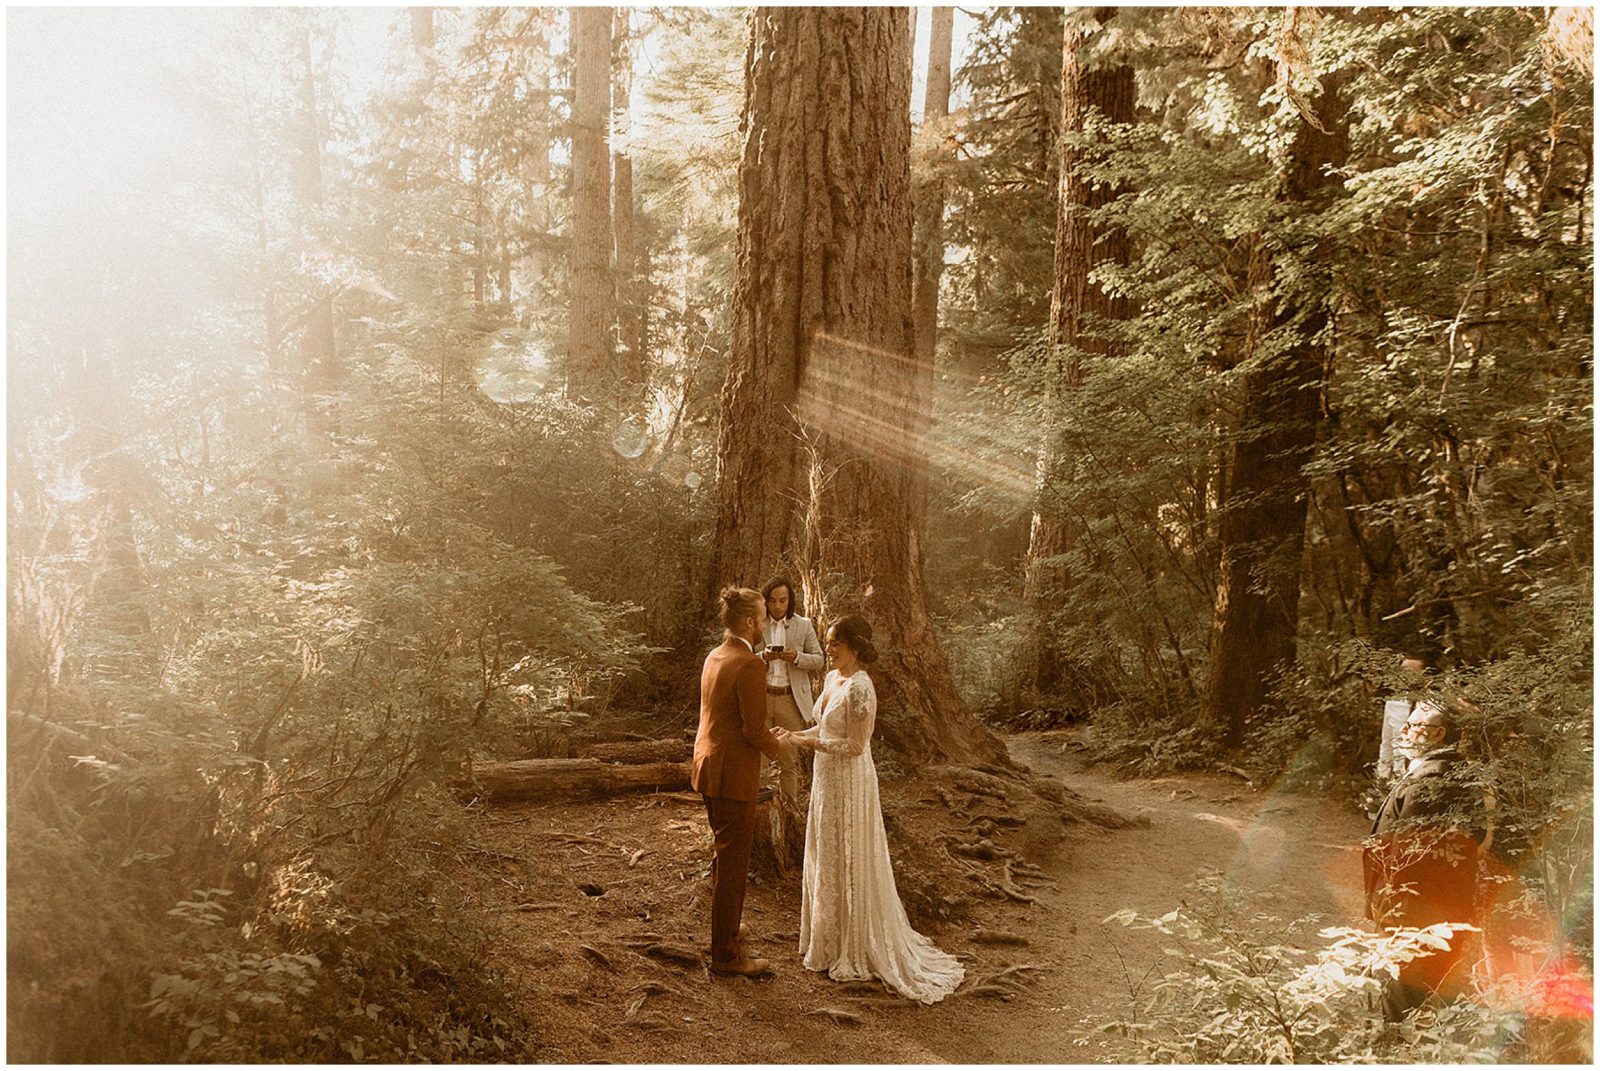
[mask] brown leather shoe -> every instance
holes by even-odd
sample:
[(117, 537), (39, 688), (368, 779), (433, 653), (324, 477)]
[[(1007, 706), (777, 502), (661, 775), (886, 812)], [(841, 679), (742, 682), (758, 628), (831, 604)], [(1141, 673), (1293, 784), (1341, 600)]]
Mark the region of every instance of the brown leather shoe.
[(721, 963), (714, 961), (709, 966), (710, 972), (715, 975), (754, 977), (771, 972), (769, 960), (745, 956), (737, 960)]

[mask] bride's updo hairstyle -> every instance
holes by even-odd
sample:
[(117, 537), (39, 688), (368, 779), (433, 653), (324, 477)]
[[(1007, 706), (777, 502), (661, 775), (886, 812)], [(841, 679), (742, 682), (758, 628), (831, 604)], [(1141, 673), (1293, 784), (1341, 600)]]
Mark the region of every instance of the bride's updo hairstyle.
[(754, 589), (731, 586), (723, 589), (720, 595), (720, 609), (719, 618), (722, 625), (731, 631), (745, 618), (759, 616), (764, 604), (762, 594)]
[(835, 638), (849, 647), (862, 665), (871, 664), (879, 658), (876, 649), (872, 642), (873, 629), (869, 622), (859, 615), (851, 614), (840, 619), (831, 626)]

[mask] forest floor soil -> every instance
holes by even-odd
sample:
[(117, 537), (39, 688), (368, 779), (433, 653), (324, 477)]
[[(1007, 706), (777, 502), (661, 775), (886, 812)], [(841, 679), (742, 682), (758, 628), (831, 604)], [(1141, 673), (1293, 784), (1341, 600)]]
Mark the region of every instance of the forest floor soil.
[[(474, 812), (474, 842), (457, 852), (465, 865), (452, 875), (497, 923), (502, 935), (483, 955), (515, 985), (539, 1031), (535, 1050), (542, 1062), (715, 1063), (1079, 1063), (1135, 1059), (1121, 1038), (1084, 1032), (1085, 1024), (1125, 1014), (1170, 964), (1158, 935), (1102, 920), (1123, 908), (1158, 916), (1181, 904), (1197, 876), (1215, 870), (1256, 909), (1296, 924), (1298, 936), (1310, 939), (1320, 925), (1351, 924), (1361, 916), (1359, 847), (1367, 822), (1344, 801), (1250, 785), (1225, 775), (1191, 772), (1124, 779), (1082, 760), (1072, 728), (1009, 735), (1012, 759), (1126, 815), (1148, 815), (1149, 826), (1114, 829), (1071, 823), (1052, 836), (1020, 835), (1013, 843), (1038, 869), (1028, 888), (1037, 903), (972, 898), (970, 917), (930, 931), (937, 944), (964, 961), (969, 981), (946, 1001), (928, 1007), (899, 998), (876, 983), (842, 985), (801, 967), (797, 952), (799, 874), (753, 883), (746, 903), (747, 952), (772, 960), (776, 973), (763, 979), (712, 978), (703, 965), (709, 918), (709, 835), (700, 798), (689, 793), (630, 795), (603, 800), (488, 808)], [(885, 809), (900, 836), (935, 843), (957, 819), (917, 783), (885, 788)], [(999, 931), (1022, 938), (1026, 944), (996, 944), (974, 939)], [(962, 887), (963, 869), (953, 857), (943, 881)], [(998, 975), (1000, 984), (968, 989)]]

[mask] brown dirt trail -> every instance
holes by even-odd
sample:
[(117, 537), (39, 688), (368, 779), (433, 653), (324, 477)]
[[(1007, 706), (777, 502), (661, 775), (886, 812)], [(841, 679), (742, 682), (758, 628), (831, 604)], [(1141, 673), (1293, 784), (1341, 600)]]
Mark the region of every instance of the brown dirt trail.
[[(699, 956), (706, 941), (709, 841), (699, 797), (679, 793), (486, 811), (475, 816), (475, 843), (459, 853), (468, 866), (454, 876), (503, 927), (503, 937), (483, 955), (511, 977), (540, 1027), (540, 1058), (548, 1062), (957, 1063), (1100, 1062), (1129, 1058), (1115, 1039), (1081, 1036), (1083, 1020), (1117, 1014), (1167, 961), (1151, 935), (1100, 921), (1123, 907), (1158, 915), (1175, 907), (1204, 868), (1217, 868), (1268, 913), (1288, 920), (1315, 914), (1346, 925), (1360, 915), (1359, 844), (1367, 829), (1361, 816), (1337, 801), (1262, 790), (1220, 775), (1190, 774), (1120, 781), (1081, 761), (1071, 748), (1072, 731), (1015, 734), (1008, 741), (1013, 758), (1127, 814), (1147, 813), (1151, 826), (1110, 831), (1076, 824), (1050, 836), (1021, 830), (1018, 844), (1040, 872), (1029, 890), (1038, 903), (978, 900), (968, 921), (949, 924), (931, 935), (967, 965), (969, 982), (946, 1002), (926, 1007), (900, 999), (877, 984), (842, 985), (800, 967), (797, 951), (796, 878), (753, 884), (746, 906), (747, 949), (772, 960), (777, 972), (766, 980), (711, 979), (704, 967), (672, 959), (677, 948)], [(902, 836), (936, 839), (955, 819), (931, 798), (893, 800), (886, 784), (885, 807)], [(977, 943), (980, 929), (1021, 936), (1026, 945)], [(969, 892), (954, 862), (946, 875), (952, 892)], [(1000, 986), (969, 994), (974, 983), (998, 975)]]

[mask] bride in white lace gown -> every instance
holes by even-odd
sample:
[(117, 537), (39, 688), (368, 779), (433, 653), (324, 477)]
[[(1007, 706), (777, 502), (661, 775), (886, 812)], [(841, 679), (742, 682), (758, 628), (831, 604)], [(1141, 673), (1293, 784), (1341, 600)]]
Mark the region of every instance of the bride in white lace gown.
[(960, 962), (911, 928), (896, 888), (883, 821), (877, 777), (870, 746), (877, 708), (874, 686), (860, 663), (875, 660), (870, 624), (854, 615), (842, 619), (827, 631), (824, 645), (833, 664), (813, 711), (814, 726), (804, 731), (783, 734), (791, 743), (816, 749), (806, 833), (799, 946), (805, 968), (825, 972), (837, 982), (879, 977), (904, 996), (931, 1005), (957, 989), (965, 974)]

